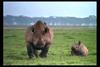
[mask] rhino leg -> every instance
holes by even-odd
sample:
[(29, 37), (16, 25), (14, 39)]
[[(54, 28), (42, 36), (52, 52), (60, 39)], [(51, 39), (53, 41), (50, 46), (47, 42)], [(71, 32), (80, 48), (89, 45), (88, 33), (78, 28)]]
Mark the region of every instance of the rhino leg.
[(34, 45), (32, 43), (28, 43), (27, 46), (27, 51), (29, 58), (35, 57), (34, 56), (34, 50), (32, 45)]
[(47, 44), (42, 50), (40, 54), (40, 57), (45, 58), (43, 57), (47, 57), (47, 55), (49, 48)]

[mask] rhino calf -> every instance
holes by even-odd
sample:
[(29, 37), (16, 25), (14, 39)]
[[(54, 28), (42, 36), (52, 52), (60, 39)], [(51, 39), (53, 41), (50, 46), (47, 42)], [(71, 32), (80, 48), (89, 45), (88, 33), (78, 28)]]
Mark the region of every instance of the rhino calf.
[(73, 45), (72, 44), (71, 50), (71, 54), (74, 55), (83, 56), (87, 56), (88, 54), (88, 50), (86, 46), (82, 43), (79, 41), (79, 42)]

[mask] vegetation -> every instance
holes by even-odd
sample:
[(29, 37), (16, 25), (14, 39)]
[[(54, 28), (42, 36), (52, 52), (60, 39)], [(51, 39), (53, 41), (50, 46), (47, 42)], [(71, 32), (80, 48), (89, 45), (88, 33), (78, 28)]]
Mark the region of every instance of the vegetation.
[[(37, 58), (29, 59), (27, 54), (26, 49), (24, 37), (25, 30), (23, 29), (4, 29), (3, 44), (3, 65), (96, 65), (96, 60), (97, 56), (96, 58), (97, 53), (96, 48), (96, 28), (76, 28), (72, 27), (74, 28), (68, 28), (54, 29), (54, 39), (52, 44), (49, 50), (48, 57), (46, 58), (39, 58), (41, 57)], [(89, 55), (85, 57), (77, 56), (71, 56), (70, 52), (70, 48), (74, 43), (79, 41), (79, 40), (83, 42), (87, 47), (89, 50)]]

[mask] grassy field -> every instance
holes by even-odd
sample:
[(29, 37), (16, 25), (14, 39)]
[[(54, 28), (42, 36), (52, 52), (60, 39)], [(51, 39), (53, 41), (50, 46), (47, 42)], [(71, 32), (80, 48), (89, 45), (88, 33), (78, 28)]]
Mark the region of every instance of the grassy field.
[[(25, 30), (23, 29), (4, 29), (3, 36), (3, 65), (96, 65), (97, 61), (96, 57), (97, 53), (96, 48), (96, 28), (88, 28), (84, 27), (80, 28), (76, 28), (72, 27), (74, 28), (68, 28), (54, 29), (54, 39), (52, 44), (50, 48), (48, 53), (48, 57), (46, 58), (40, 58), (28, 59), (28, 54), (27, 56), (26, 48), (25, 44), (24, 37)], [(89, 50), (89, 55), (85, 57), (75, 56), (71, 56), (70, 53), (70, 48), (73, 44), (75, 42), (79, 41), (79, 40), (83, 42), (87, 47)]]

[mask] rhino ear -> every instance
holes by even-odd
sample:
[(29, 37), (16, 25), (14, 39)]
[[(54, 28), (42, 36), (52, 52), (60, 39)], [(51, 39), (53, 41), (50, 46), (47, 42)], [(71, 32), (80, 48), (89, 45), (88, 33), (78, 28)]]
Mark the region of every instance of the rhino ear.
[(44, 23), (46, 25), (47, 25), (45, 21)]

